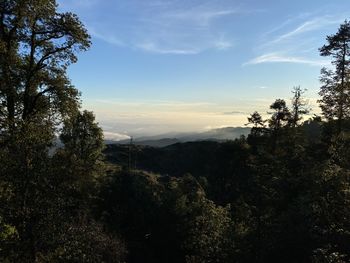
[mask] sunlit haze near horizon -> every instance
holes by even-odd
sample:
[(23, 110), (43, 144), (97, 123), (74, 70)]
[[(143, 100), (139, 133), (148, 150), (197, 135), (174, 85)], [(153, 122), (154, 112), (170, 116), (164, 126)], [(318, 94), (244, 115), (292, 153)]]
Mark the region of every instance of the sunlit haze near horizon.
[(266, 115), (269, 105), (278, 97), (290, 102), (292, 86), (300, 86), (308, 91), (304, 94), (313, 109), (311, 114), (320, 112), (317, 105), (320, 69), (324, 66), (329, 66), (329, 59), (319, 56), (318, 49), (325, 43), (327, 35), (334, 34), (341, 23), (350, 18), (350, 1), (334, 0), (257, 1), (206, 0), (58, 0), (59, 8), (64, 11), (70, 11), (77, 14), (86, 26), (92, 38), (92, 45), (89, 51), (78, 55), (79, 61), (68, 69), (73, 84), (82, 92), (83, 108), (93, 111), (105, 133), (106, 138), (121, 139), (131, 136), (151, 135), (172, 132), (203, 131), (214, 128), (230, 126), (243, 126), (247, 121), (247, 116), (256, 110)]

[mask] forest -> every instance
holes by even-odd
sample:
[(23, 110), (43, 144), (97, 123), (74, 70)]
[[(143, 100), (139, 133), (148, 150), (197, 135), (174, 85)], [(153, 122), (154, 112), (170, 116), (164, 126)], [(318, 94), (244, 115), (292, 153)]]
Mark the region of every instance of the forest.
[[(333, 35), (325, 36), (325, 43), (319, 50), (321, 56), (331, 59), (332, 65), (320, 71), (319, 105), (323, 114), (311, 116), (304, 89), (298, 86), (292, 89), (292, 100), (277, 99), (271, 102), (268, 118), (264, 119), (265, 113), (254, 112), (246, 118), (251, 133), (238, 139), (223, 142), (203, 141), (180, 143), (160, 148), (131, 145), (105, 145), (102, 131), (92, 112), (82, 109), (80, 92), (71, 84), (67, 71), (70, 64), (77, 62), (78, 53), (90, 49), (91, 41), (87, 29), (75, 14), (58, 12), (56, 0), (33, 0), (0, 1), (0, 263), (84, 262), (208, 263), (217, 262), (296, 262), (333, 263), (350, 262), (350, 22), (344, 21)], [(58, 139), (63, 146), (56, 147)]]

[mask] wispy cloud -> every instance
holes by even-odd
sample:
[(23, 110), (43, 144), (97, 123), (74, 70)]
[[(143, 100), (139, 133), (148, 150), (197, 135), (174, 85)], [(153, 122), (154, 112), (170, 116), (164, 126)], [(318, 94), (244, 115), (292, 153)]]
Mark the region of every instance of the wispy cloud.
[(60, 0), (62, 1), (58, 1), (59, 7), (60, 8), (67, 9), (67, 10), (79, 8), (91, 8), (97, 5), (100, 1), (101, 0)]
[[(339, 24), (345, 19), (346, 15), (317, 15), (309, 13), (303, 13), (291, 18), (289, 18), (278, 26), (263, 34), (263, 42), (258, 45), (260, 53), (261, 54), (243, 64), (243, 66), (250, 65), (255, 65), (265, 63), (290, 63), (303, 64), (311, 66), (326, 66), (330, 65), (329, 60), (317, 58), (317, 50), (320, 45), (320, 39), (314, 37), (314, 32), (317, 31), (327, 32), (327, 29)], [(289, 31), (285, 29), (289, 27)], [(280, 32), (284, 29), (284, 32)]]
[[(97, 12), (92, 12), (88, 11), (84, 13), (84, 21), (89, 27), (89, 31), (94, 38), (99, 39), (119, 47), (134, 49), (157, 54), (192, 55), (197, 54), (209, 50), (216, 50), (225, 51), (234, 47), (235, 39), (230, 32), (230, 28), (226, 26), (227, 22), (239, 16), (249, 15), (253, 12), (261, 12), (261, 10), (251, 10), (228, 0), (193, 0), (189, 1), (167, 0), (161, 1), (157, 0), (143, 1), (130, 0), (128, 1), (122, 1), (117, 4), (110, 4), (109, 1), (93, 0), (86, 0), (90, 2), (86, 6), (93, 6), (98, 1), (100, 5), (95, 5), (104, 16), (97, 15)], [(69, 0), (70, 5), (78, 6), (83, 4), (83, 0), (76, 2)]]
[(286, 27), (291, 24), (302, 19), (304, 20), (310, 18), (311, 15), (312, 17), (312, 14), (307, 12), (308, 13), (302, 13), (288, 17), (286, 20), (279, 24), (275, 26), (269, 30), (263, 33), (264, 38), (265, 37), (268, 37), (274, 33), (278, 32)]
[(238, 111), (229, 111), (231, 112), (226, 112), (220, 113), (223, 115), (248, 115), (249, 113), (250, 112)]
[(189, 22), (196, 25), (203, 26), (209, 26), (211, 22), (215, 19), (219, 19), (220, 18), (238, 13), (239, 11), (234, 9), (230, 10), (219, 9), (215, 10), (208, 10), (205, 8), (200, 8), (194, 8), (190, 10), (181, 10), (176, 12), (172, 12), (166, 13), (163, 16), (164, 18), (177, 20), (178, 21)]
[(221, 26), (217, 23), (222, 19), (238, 14), (241, 11), (229, 5), (228, 7), (226, 1), (220, 1), (227, 6), (213, 5), (210, 1), (202, 1), (187, 8), (184, 5), (180, 7), (175, 4), (169, 6), (159, 14), (154, 16), (150, 19), (145, 20), (146, 24), (145, 30), (149, 32), (145, 38), (147, 40), (135, 45), (142, 50), (162, 54), (180, 54), (184, 55), (197, 54), (209, 49), (226, 50), (233, 46), (232, 41), (224, 37)]
[(200, 46), (202, 45), (194, 46), (179, 46), (178, 48), (175, 46), (160, 45), (150, 41), (141, 43), (135, 45), (136, 48), (148, 52), (160, 54), (164, 54), (187, 55), (193, 55), (198, 54), (208, 49), (214, 49), (223, 51), (229, 49), (233, 47), (233, 43), (227, 40), (220, 38), (216, 40), (213, 40), (213, 43), (208, 43), (208, 45), (206, 46)]
[(130, 139), (130, 136), (129, 135), (115, 132), (107, 131), (103, 131), (105, 139), (116, 141), (124, 140), (129, 139)]
[(122, 100), (115, 98), (111, 98), (109, 99), (100, 99), (86, 100), (91, 104), (108, 105), (109, 108), (111, 105), (122, 108), (126, 107), (129, 108), (154, 108), (158, 109), (161, 108), (165, 108), (177, 110), (200, 109), (207, 108), (218, 105), (215, 103), (202, 101), (190, 102), (183, 101), (161, 100), (140, 100), (128, 101)]
[(190, 48), (186, 49), (179, 49), (173, 48), (175, 49), (164, 47), (159, 46), (152, 42), (144, 42), (146, 43), (137, 44), (136, 47), (142, 50), (149, 52), (161, 54), (179, 54), (186, 55), (197, 54), (202, 50), (198, 49), (194, 49)]
[(315, 60), (309, 59), (302, 57), (295, 57), (286, 55), (282, 55), (277, 53), (269, 53), (257, 57), (245, 63), (244, 65), (253, 65), (265, 63), (292, 63), (305, 64), (313, 66), (325, 66), (330, 64), (331, 63), (327, 60)]
[(150, 100), (138, 98), (139, 99), (113, 98), (114, 97), (100, 99), (96, 98), (84, 100), (83, 107), (94, 111), (97, 119), (102, 125), (106, 138), (127, 138), (126, 135), (152, 135), (166, 132), (179, 131), (183, 132), (200, 130), (209, 125), (214, 127), (219, 126), (239, 126), (245, 123), (248, 115), (255, 110), (263, 113), (268, 110), (268, 106), (274, 99), (265, 96), (261, 98), (236, 98), (226, 102), (220, 101), (192, 101), (170, 100)]
[(214, 47), (215, 45), (216, 49), (221, 50), (225, 50), (229, 49), (233, 47), (233, 43), (232, 42), (227, 40), (224, 36), (221, 36), (219, 39), (214, 42)]
[(91, 36), (104, 41), (110, 44), (118, 46), (125, 46), (125, 43), (119, 39), (115, 36), (110, 34), (111, 33), (104, 33), (98, 32), (92, 27), (88, 27), (88, 30)]
[(308, 20), (304, 22), (303, 23), (292, 30), (277, 37), (268, 44), (272, 44), (286, 40), (292, 38), (304, 33), (320, 29), (322, 29), (328, 26), (338, 24), (342, 22), (343, 20), (338, 18), (338, 19), (327, 15), (326, 16), (318, 17)]

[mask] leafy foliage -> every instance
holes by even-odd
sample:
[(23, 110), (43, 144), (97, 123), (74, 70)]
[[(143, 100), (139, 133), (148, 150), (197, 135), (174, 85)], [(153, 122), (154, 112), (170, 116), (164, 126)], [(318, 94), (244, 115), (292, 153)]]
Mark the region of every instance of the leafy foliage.
[(80, 110), (79, 93), (70, 83), (66, 74), (67, 66), (77, 61), (77, 52), (89, 49), (90, 41), (87, 32), (77, 16), (71, 13), (58, 13), (55, 0), (0, 1), (0, 252), (0, 262), (182, 262), (186, 263), (207, 262), (350, 262), (350, 176), (349, 61), (350, 24), (346, 20), (335, 35), (327, 37), (327, 44), (320, 49), (322, 56), (332, 56), (335, 71), (322, 69), (321, 106), (326, 123), (317, 116), (302, 123), (303, 115), (310, 113), (300, 87), (294, 88), (290, 109), (284, 99), (278, 99), (270, 105), (270, 118), (266, 120), (256, 111), (247, 120), (253, 127), (248, 137), (220, 143), (207, 141), (173, 145), (160, 149), (131, 146), (107, 146), (104, 152), (103, 135), (92, 112)]

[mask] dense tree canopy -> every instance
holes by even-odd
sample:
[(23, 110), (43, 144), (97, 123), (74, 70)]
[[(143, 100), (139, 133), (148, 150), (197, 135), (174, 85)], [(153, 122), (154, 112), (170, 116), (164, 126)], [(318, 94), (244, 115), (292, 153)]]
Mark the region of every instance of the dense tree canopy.
[[(79, 113), (79, 92), (71, 85), (66, 73), (67, 66), (77, 61), (77, 52), (87, 50), (90, 45), (89, 35), (77, 16), (71, 13), (58, 13), (55, 0), (44, 0), (34, 1), (30, 0), (6, 1), (0, 3), (0, 167), (0, 219), (1, 237), (0, 262), (119, 262), (125, 251), (122, 242), (105, 234), (102, 229), (89, 214), (89, 197), (94, 187), (93, 180), (99, 173), (95, 169), (100, 161), (103, 140), (101, 131), (94, 122), (94, 116), (89, 112)], [(55, 136), (63, 128), (63, 143), (67, 145), (61, 151), (54, 148)]]
[[(67, 67), (77, 61), (77, 52), (87, 50), (90, 45), (89, 35), (77, 16), (71, 13), (59, 13), (55, 0), (0, 1), (0, 262), (142, 262), (206, 263), (219, 262), (350, 262), (350, 162), (349, 158), (350, 135), (347, 128), (350, 124), (349, 84), (350, 24), (346, 20), (335, 35), (327, 37), (327, 44), (320, 49), (321, 55), (332, 57), (335, 70), (321, 70), (321, 108), (326, 121), (317, 116), (302, 122), (309, 111), (302, 88), (295, 86), (290, 104), (285, 99), (277, 99), (271, 104), (267, 119), (257, 112), (248, 117), (248, 124), (253, 126), (248, 137), (224, 142), (207, 141), (173, 145), (162, 148), (110, 145), (104, 150), (103, 134), (92, 112), (80, 110), (79, 92), (71, 85), (66, 73)], [(133, 168), (130, 164), (132, 157), (136, 163)]]

